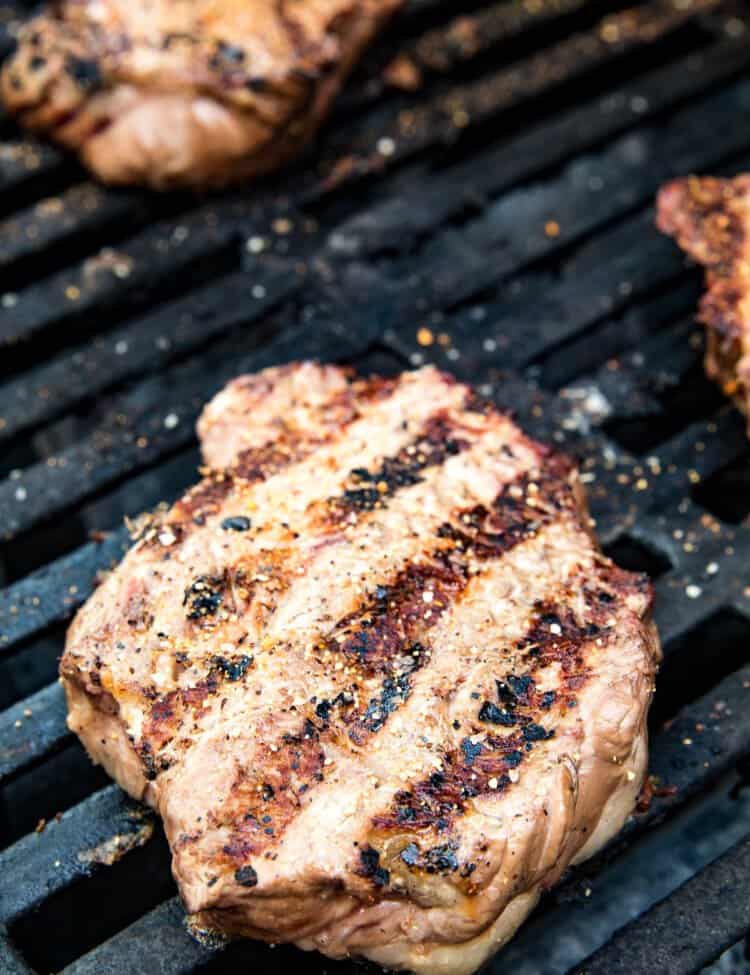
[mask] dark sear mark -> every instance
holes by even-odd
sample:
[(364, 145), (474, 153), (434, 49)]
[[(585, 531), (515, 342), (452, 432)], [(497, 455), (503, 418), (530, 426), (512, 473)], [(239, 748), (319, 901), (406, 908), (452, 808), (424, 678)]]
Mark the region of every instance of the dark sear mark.
[(232, 659), (221, 656), (217, 656), (212, 659), (212, 663), (214, 667), (218, 668), (227, 679), (232, 682), (240, 680), (252, 665), (254, 659), (252, 656), (243, 655)]
[(91, 91), (99, 87), (102, 83), (102, 77), (100, 67), (97, 61), (89, 59), (69, 58), (66, 64), (66, 69), (71, 78), (83, 89), (87, 91)]
[[(269, 825), (259, 821), (261, 800), (272, 817), (273, 838), (277, 840), (297, 810), (312, 781), (322, 781), (324, 754), (319, 744), (328, 738), (340, 742), (342, 730), (360, 748), (386, 725), (389, 717), (410, 697), (412, 676), (431, 659), (427, 633), (466, 587), (478, 562), (499, 558), (576, 503), (565, 478), (573, 466), (568, 459), (554, 454), (545, 459), (545, 471), (534, 476), (526, 473), (503, 487), (490, 509), (480, 506), (456, 514), (453, 521), (444, 523), (438, 531), (435, 548), (404, 568), (391, 583), (378, 585), (359, 610), (341, 621), (317, 650), (345, 657), (347, 678), (351, 683), (332, 700), (311, 701), (310, 716), (304, 718), (296, 736), (283, 735), (276, 751), (255, 761), (252, 775), (244, 772), (232, 792), (244, 800), (227, 805), (224, 824), (233, 827), (232, 839), (224, 850), (230, 857), (260, 853), (270, 842)], [(493, 763), (485, 748), (466, 738), (462, 755), (454, 760), (464, 779), (472, 762), (481, 776)], [(502, 746), (510, 757), (494, 763), (501, 773), (520, 764), (522, 751), (528, 744), (520, 731)], [(358, 679), (381, 677), (381, 690), (358, 710), (352, 707)], [(403, 802), (398, 823), (433, 824), (434, 817), (425, 817), (419, 807)], [(434, 774), (425, 788), (437, 795), (452, 788), (450, 775)], [(273, 779), (277, 769), (289, 762), (291, 770), (279, 783)], [(262, 798), (264, 783), (271, 783), (275, 794), (268, 800)], [(446, 816), (454, 808), (451, 800), (446, 807)], [(464, 782), (456, 787), (459, 800)], [(515, 686), (520, 695), (523, 681)], [(510, 780), (502, 779), (501, 788)]]
[(227, 531), (242, 532), (248, 531), (251, 527), (251, 521), (248, 517), (242, 516), (231, 516), (223, 519), (221, 523), (222, 529)]
[(448, 457), (456, 455), (469, 446), (468, 441), (457, 436), (456, 428), (443, 410), (427, 421), (419, 437), (392, 457), (385, 458), (373, 473), (365, 468), (355, 468), (350, 473), (350, 480), (355, 484), (343, 492), (341, 496), (329, 500), (331, 519), (335, 522), (345, 520), (353, 513), (384, 507), (388, 498), (402, 488), (414, 485), (423, 480), (422, 473), (427, 468), (441, 465)]
[(372, 880), (375, 885), (379, 887), (384, 887), (388, 885), (390, 881), (390, 875), (389, 871), (380, 866), (380, 854), (377, 850), (370, 846), (365, 846), (360, 852), (360, 867), (357, 872), (362, 876)]
[(184, 591), (183, 606), (188, 606), (187, 618), (194, 621), (201, 620), (214, 615), (222, 604), (224, 591), (226, 584), (226, 576), (200, 576)]
[[(441, 769), (396, 794), (391, 808), (373, 819), (372, 824), (375, 830), (432, 829), (445, 833), (465, 810), (470, 800), (482, 794), (502, 794), (517, 778), (515, 771), (538, 744), (553, 737), (556, 731), (535, 721), (541, 710), (550, 712), (555, 703), (558, 717), (576, 703), (574, 695), (585, 683), (589, 675), (582, 650), (589, 641), (608, 638), (611, 628), (607, 623), (610, 611), (600, 597), (602, 590), (591, 589), (584, 581), (582, 588), (585, 602), (584, 619), (578, 622), (569, 608), (542, 601), (535, 605), (533, 619), (524, 636), (515, 644), (534, 672), (554, 663), (560, 668), (560, 693), (539, 690), (533, 673), (510, 675), (495, 683), (504, 719), (492, 723), (517, 728), (501, 738), (478, 727), (480, 733), (465, 737), (458, 747), (445, 754)], [(613, 589), (623, 585), (626, 576), (618, 568), (603, 565), (600, 569)], [(486, 723), (489, 716), (501, 711), (493, 702), (485, 701), (477, 715), (479, 721)], [(512, 724), (505, 716), (513, 717)]]
[(258, 878), (257, 873), (253, 867), (249, 865), (246, 865), (236, 870), (234, 876), (236, 882), (240, 885), (246, 887), (255, 887), (258, 882)]
[(218, 827), (230, 827), (230, 837), (222, 851), (230, 863), (244, 863), (248, 857), (260, 853), (269, 843), (278, 838), (291, 820), (298, 814), (301, 804), (301, 797), (308, 789), (311, 782), (323, 780), (324, 753), (320, 745), (318, 731), (310, 721), (300, 735), (284, 735), (279, 746), (263, 745), (251, 765), (238, 770), (228, 797), (218, 812), (210, 814), (211, 825)]

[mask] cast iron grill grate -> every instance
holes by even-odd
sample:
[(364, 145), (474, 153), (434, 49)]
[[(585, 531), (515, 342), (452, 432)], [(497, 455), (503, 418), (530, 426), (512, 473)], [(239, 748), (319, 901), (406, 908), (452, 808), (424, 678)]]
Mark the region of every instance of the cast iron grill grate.
[[(62, 693), (54, 678), (66, 621), (128, 544), (121, 519), (178, 494), (195, 476), (194, 420), (203, 402), (232, 374), (303, 356), (346, 362), (363, 371), (391, 371), (432, 361), (479, 385), (534, 432), (579, 454), (603, 544), (624, 564), (653, 574), (666, 657), (654, 709), (651, 770), (658, 788), (617, 841), (593, 862), (574, 871), (493, 965), (493, 972), (695, 973), (750, 931), (750, 830), (742, 789), (750, 755), (750, 529), (746, 524), (750, 451), (741, 420), (701, 374), (702, 337), (691, 321), (700, 277), (653, 228), (652, 200), (661, 181), (692, 170), (733, 173), (750, 167), (748, 8), (716, 0), (540, 0), (535, 3), (411, 0), (402, 19), (369, 55), (318, 144), (297, 166), (254, 190), (206, 200), (109, 191), (89, 183), (73, 163), (0, 120), (0, 443), (0, 789), (0, 972), (102, 975), (215, 973), (288, 964), (313, 972), (351, 970), (351, 965), (249, 943), (217, 950), (191, 940), (169, 875), (167, 850), (156, 823), (91, 766), (65, 727)], [(653, 850), (688, 865), (629, 908), (642, 879), (635, 865)], [(709, 813), (720, 826), (698, 861), (683, 849)], [(1, 48), (8, 49), (22, 6), (3, 4)], [(596, 915), (617, 877), (621, 912), (604, 923)]]

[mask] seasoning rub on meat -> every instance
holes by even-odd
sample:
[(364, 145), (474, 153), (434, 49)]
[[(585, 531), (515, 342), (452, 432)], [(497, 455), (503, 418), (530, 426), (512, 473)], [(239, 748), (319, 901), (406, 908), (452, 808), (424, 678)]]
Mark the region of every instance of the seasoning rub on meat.
[(633, 808), (646, 769), (646, 718), (659, 652), (648, 579), (617, 569), (595, 542), (575, 468), (567, 458), (530, 439), (510, 420), (446, 374), (427, 368), (392, 379), (351, 380), (342, 369), (307, 363), (280, 367), (235, 380), (208, 405), (198, 425), (209, 473), (169, 511), (149, 522), (133, 549), (77, 615), (60, 668), (70, 707), (69, 722), (89, 751), (127, 791), (153, 805), (163, 818), (181, 896), (197, 927), (317, 949), (330, 957), (363, 956), (386, 966), (428, 973), (470, 973), (514, 933), (541, 894), (571, 863), (588, 857), (618, 830)]
[(79, 154), (84, 163), (105, 183), (143, 183), (159, 189), (181, 186), (213, 187), (247, 180), (274, 169), (298, 153), (319, 127), (340, 87), (365, 48), (403, 0), (78, 0), (58, 0), (23, 27), (17, 51), (1, 71), (0, 90), (6, 108), (30, 129), (46, 135)]
[(663, 187), (658, 198), (657, 223), (660, 230), (674, 237), (681, 248), (706, 269), (707, 292), (702, 299), (698, 318), (707, 328), (705, 364), (707, 374), (719, 383), (724, 391), (747, 416), (750, 427), (750, 175), (741, 175), (732, 179), (693, 176), (675, 181)]

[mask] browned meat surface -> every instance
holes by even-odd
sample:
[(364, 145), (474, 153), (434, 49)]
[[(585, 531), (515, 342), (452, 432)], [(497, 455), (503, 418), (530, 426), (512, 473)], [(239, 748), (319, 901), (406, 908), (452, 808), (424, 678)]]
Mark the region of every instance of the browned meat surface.
[(469, 973), (513, 934), (541, 894), (571, 863), (589, 856), (620, 827), (633, 808), (646, 769), (646, 718), (659, 653), (649, 580), (614, 567), (595, 544), (575, 468), (566, 458), (539, 444), (449, 376), (428, 368), (392, 379), (351, 380), (338, 368), (303, 363), (234, 380), (206, 409), (198, 427), (211, 473), (145, 533), (75, 618), (60, 669), (70, 705), (70, 727), (125, 789), (156, 807), (164, 821), (181, 895), (199, 927), (321, 950), (330, 957), (364, 956), (384, 965), (429, 973)]
[(0, 84), (4, 103), (25, 125), (75, 151), (98, 177), (110, 183), (144, 183), (156, 188), (217, 186), (243, 181), (272, 170), (296, 154), (315, 132), (360, 53), (403, 0), (61, 0), (24, 26), (17, 51), (3, 69)]
[(724, 179), (691, 177), (675, 181), (662, 188), (658, 200), (657, 222), (659, 229), (675, 238), (681, 248), (706, 269), (707, 291), (700, 304), (699, 319), (707, 328), (706, 371), (750, 418), (750, 262), (750, 175), (742, 175), (732, 179)]

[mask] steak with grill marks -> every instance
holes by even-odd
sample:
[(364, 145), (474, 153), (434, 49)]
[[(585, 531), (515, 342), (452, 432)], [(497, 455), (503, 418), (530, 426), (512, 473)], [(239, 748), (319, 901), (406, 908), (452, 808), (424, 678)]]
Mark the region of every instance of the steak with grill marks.
[(568, 459), (530, 439), (510, 420), (446, 374), (427, 368), (392, 379), (352, 379), (340, 368), (304, 364), (279, 367), (233, 381), (206, 409), (198, 427), (210, 472), (170, 510), (147, 523), (132, 550), (83, 607), (70, 628), (61, 670), (70, 708), (69, 723), (91, 753), (127, 791), (153, 805), (163, 818), (179, 889), (196, 928), (296, 944), (337, 958), (352, 955), (419, 972), (469, 973), (511, 936), (547, 886), (613, 835), (631, 812), (646, 769), (646, 718), (659, 652), (648, 579), (619, 570), (596, 546), (575, 468)]
[(6, 107), (25, 125), (75, 151), (96, 175), (110, 183), (144, 183), (160, 189), (175, 186), (217, 186), (246, 180), (276, 168), (298, 152), (318, 128), (345, 79), (366, 46), (400, 5), (399, 0), (61, 0), (24, 26), (17, 51), (3, 69), (0, 86)]
[(724, 391), (746, 415), (750, 424), (750, 256), (750, 175), (741, 175), (733, 179), (691, 177), (674, 181), (661, 189), (658, 200), (657, 223), (660, 230), (674, 237), (681, 248), (706, 269), (707, 291), (701, 301), (698, 318), (707, 328), (705, 366), (707, 374), (719, 383)]

